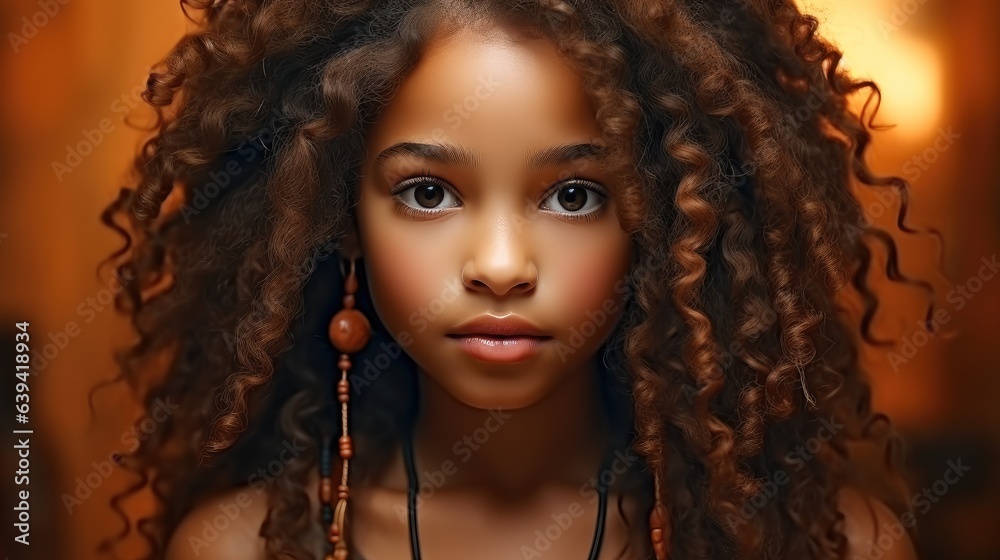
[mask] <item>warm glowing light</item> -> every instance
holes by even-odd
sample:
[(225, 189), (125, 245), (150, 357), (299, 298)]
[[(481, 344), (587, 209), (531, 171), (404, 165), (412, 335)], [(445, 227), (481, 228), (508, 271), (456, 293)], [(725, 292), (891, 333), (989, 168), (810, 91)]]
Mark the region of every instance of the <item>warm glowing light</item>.
[[(924, 4), (921, 0), (878, 1), (844, 0), (799, 0), (803, 10), (816, 16), (820, 21), (820, 33), (835, 43), (845, 54), (840, 65), (849, 70), (854, 77), (874, 80), (881, 90), (882, 102), (875, 123), (885, 125), (894, 125), (896, 134), (918, 140), (933, 135), (939, 124), (943, 102), (942, 84), (943, 66), (941, 55), (930, 43), (914, 35), (908, 28), (912, 18), (918, 15)], [(859, 109), (865, 100), (866, 92), (855, 100)]]

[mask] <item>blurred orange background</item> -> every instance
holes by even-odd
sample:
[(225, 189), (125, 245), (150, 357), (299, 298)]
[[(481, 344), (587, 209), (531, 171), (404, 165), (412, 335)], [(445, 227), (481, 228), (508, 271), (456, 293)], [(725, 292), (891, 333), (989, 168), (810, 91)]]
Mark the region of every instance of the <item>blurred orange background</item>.
[[(143, 414), (122, 384), (95, 393), (96, 418), (89, 416), (87, 394), (96, 383), (116, 375), (110, 351), (130, 340), (126, 322), (109, 305), (117, 284), (106, 269), (99, 277), (94, 268), (122, 242), (98, 221), (100, 211), (130, 179), (126, 170), (145, 133), (130, 124), (149, 125), (153, 113), (139, 98), (149, 70), (194, 24), (185, 19), (176, 0), (113, 2), (109, 0), (6, 0), (0, 7), (0, 27), (8, 41), (0, 47), (0, 170), (0, 313), (3, 353), (12, 352), (14, 322), (29, 321), (34, 348), (42, 351), (30, 381), (32, 444), (32, 558), (97, 559), (96, 543), (122, 530), (122, 523), (108, 506), (109, 498), (136, 480), (108, 460), (114, 452), (129, 450), (130, 424)], [(953, 337), (924, 334), (917, 324), (927, 304), (921, 291), (892, 283), (881, 293), (888, 311), (875, 322), (878, 334), (899, 341), (895, 348), (867, 348), (877, 408), (889, 414), (908, 438), (914, 472), (926, 483), (940, 478), (949, 460), (960, 459), (972, 469), (919, 520), (921, 558), (1000, 559), (1000, 477), (996, 476), (1000, 434), (1000, 369), (994, 354), (1000, 331), (1000, 277), (989, 266), (1000, 249), (1000, 181), (996, 167), (1000, 150), (1000, 59), (1000, 3), (988, 0), (810, 0), (801, 4), (821, 19), (821, 31), (845, 50), (844, 64), (857, 75), (874, 78), (884, 95), (877, 122), (897, 126), (876, 134), (869, 160), (877, 172), (908, 178), (913, 189), (908, 225), (941, 230), (946, 239), (943, 247), (931, 236), (898, 235), (903, 273), (932, 280)], [(868, 194), (863, 206), (876, 223), (892, 227), (897, 207)], [(13, 553), (10, 502), (3, 500), (1, 550)], [(1, 452), (5, 499), (16, 459), (6, 442)], [(145, 550), (135, 531), (116, 550), (123, 557), (134, 557)], [(134, 516), (147, 511), (151, 503), (141, 495), (121, 505)], [(5, 378), (2, 391), (9, 392), (14, 383)], [(940, 260), (946, 277), (936, 272)]]

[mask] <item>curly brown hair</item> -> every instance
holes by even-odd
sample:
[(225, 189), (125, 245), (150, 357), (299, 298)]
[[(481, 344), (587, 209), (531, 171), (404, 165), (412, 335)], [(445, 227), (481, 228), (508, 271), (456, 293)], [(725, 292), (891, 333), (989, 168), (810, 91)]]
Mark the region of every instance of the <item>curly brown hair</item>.
[[(897, 225), (905, 232), (908, 185), (902, 178), (875, 176), (863, 161), (874, 117), (850, 110), (849, 97), (866, 88), (878, 100), (876, 84), (853, 79), (837, 66), (842, 54), (817, 34), (818, 23), (789, 0), (397, 0), (391, 1), (181, 0), (203, 14), (199, 30), (184, 37), (150, 76), (144, 98), (160, 115), (153, 135), (133, 163), (139, 181), (106, 207), (101, 220), (125, 237), (125, 246), (108, 258), (127, 282), (115, 305), (130, 314), (140, 341), (116, 355), (122, 374), (149, 407), (168, 397), (181, 406), (124, 461), (140, 480), (112, 500), (112, 506), (150, 484), (162, 508), (137, 526), (153, 546), (149, 558), (162, 558), (166, 541), (200, 498), (241, 485), (287, 440), (307, 447), (275, 482), (262, 534), (269, 557), (309, 558), (299, 539), (312, 524), (306, 482), (318, 459), (318, 434), (337, 417), (332, 378), (336, 359), (324, 332), (339, 300), (340, 277), (332, 255), (351, 224), (357, 166), (364, 156), (364, 132), (418, 59), (423, 45), (436, 26), (511, 23), (549, 37), (582, 74), (608, 143), (638, 173), (620, 201), (638, 248), (625, 314), (608, 344), (608, 366), (627, 401), (627, 428), (644, 473), (656, 473), (668, 512), (670, 558), (843, 558), (847, 550), (835, 501), (838, 489), (863, 483), (899, 514), (909, 507), (901, 469), (901, 441), (886, 417), (871, 410), (869, 385), (859, 364), (859, 345), (878, 342), (869, 331), (878, 301), (866, 282), (876, 251), (886, 250), (888, 278), (930, 290), (929, 284), (900, 274), (893, 238), (864, 219), (852, 187), (891, 188), (902, 198)], [(356, 479), (378, 468), (414, 406), (412, 364), (402, 353), (351, 401)], [(859, 477), (853, 443), (877, 445), (883, 459)], [(374, 321), (373, 349), (390, 339), (363, 296), (358, 304)], [(859, 325), (842, 311), (851, 296), (865, 303)], [(794, 451), (805, 442), (829, 439), (809, 461)], [(828, 439), (819, 430), (837, 425)]]

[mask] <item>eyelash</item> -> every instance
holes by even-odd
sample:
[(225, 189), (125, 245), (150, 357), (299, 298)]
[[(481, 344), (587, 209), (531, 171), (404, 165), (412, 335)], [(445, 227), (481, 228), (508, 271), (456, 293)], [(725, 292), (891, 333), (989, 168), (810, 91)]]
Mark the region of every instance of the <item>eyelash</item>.
[[(421, 170), (419, 175), (414, 176), (401, 180), (390, 190), (389, 194), (395, 197), (396, 210), (406, 218), (422, 218), (445, 212), (447, 210), (419, 210), (399, 200), (398, 195), (413, 187), (423, 184), (434, 184), (448, 191), (458, 199), (458, 194), (444, 181), (432, 176), (429, 170)], [(573, 173), (573, 175), (561, 181), (547, 191), (542, 198), (543, 202), (568, 183), (574, 183), (598, 195), (607, 201), (610, 197), (606, 189), (595, 182), (583, 178)], [(608, 207), (606, 203), (597, 209), (584, 214), (575, 214), (553, 211), (563, 219), (573, 222), (589, 222), (599, 219), (606, 212)]]

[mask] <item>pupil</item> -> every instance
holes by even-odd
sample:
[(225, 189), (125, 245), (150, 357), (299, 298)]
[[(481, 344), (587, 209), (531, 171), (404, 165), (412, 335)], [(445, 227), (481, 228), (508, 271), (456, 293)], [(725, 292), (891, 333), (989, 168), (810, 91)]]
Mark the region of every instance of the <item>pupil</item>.
[(442, 189), (436, 185), (424, 185), (416, 189), (415, 197), (417, 202), (423, 206), (428, 208), (432, 208), (440, 204), (443, 197)]
[(587, 189), (579, 187), (568, 187), (560, 191), (558, 198), (561, 205), (568, 210), (578, 210), (586, 204), (587, 200)]

